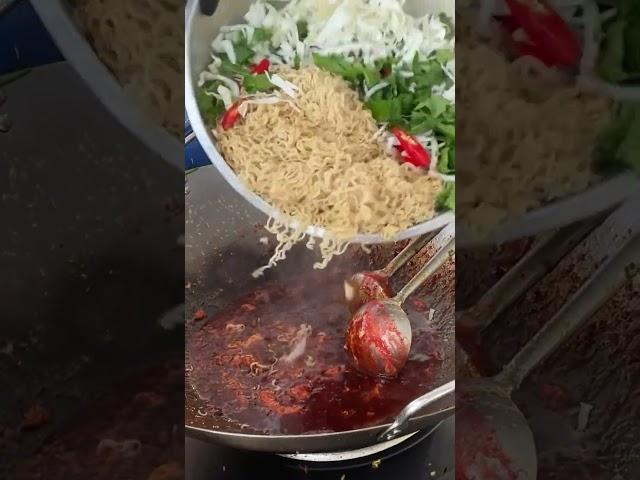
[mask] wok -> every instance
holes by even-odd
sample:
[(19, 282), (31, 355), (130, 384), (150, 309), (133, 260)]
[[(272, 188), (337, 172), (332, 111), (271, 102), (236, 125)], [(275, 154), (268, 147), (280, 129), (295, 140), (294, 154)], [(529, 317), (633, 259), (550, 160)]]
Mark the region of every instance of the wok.
[[(236, 175), (217, 150), (215, 142), (198, 109), (195, 97), (195, 92), (199, 75), (211, 61), (210, 46), (221, 26), (239, 23), (251, 4), (252, 0), (242, 0), (231, 2), (219, 2), (214, 14), (210, 17), (201, 13), (198, 0), (189, 0), (185, 14), (185, 108), (194, 133), (211, 162), (233, 189), (254, 207), (270, 217), (278, 218), (282, 215), (263, 199), (250, 190)], [(436, 230), (453, 221), (454, 217), (453, 212), (447, 212), (400, 232), (393, 240), (399, 241)], [(444, 12), (454, 18), (454, 0), (434, 0), (426, 2), (422, 0), (407, 0), (405, 6), (407, 11), (416, 15), (423, 15), (429, 12)], [(360, 234), (351, 239), (355, 243), (379, 243), (383, 241), (381, 235)], [(322, 237), (325, 229), (317, 226), (310, 226), (305, 232), (311, 236)]]
[[(303, 247), (291, 251), (291, 255), (275, 269), (268, 271), (265, 277), (257, 280), (251, 277), (251, 272), (269, 258), (273, 245), (264, 245), (258, 240), (266, 234), (261, 228), (267, 218), (244, 200), (214, 167), (207, 166), (187, 175), (187, 196), (185, 269), (186, 283), (186, 319), (193, 318), (195, 310), (204, 309), (209, 317), (240, 295), (271, 282), (285, 282), (301, 274), (315, 279), (329, 278), (330, 272), (312, 271), (314, 253)], [(343, 431), (318, 430), (296, 434), (270, 433), (254, 428), (242, 428), (240, 422), (231, 420), (220, 414), (191, 387), (189, 372), (187, 375), (185, 424), (187, 435), (237, 448), (283, 453), (313, 453), (361, 448), (380, 442), (379, 435), (389, 427), (404, 405), (400, 406), (379, 424), (370, 424)], [(425, 286), (430, 292), (417, 292), (427, 299), (435, 311), (433, 322), (443, 350), (443, 361), (438, 366), (430, 386), (424, 393), (454, 379), (453, 325), (454, 321), (454, 263), (451, 259)], [(329, 267), (335, 271), (342, 270), (352, 273), (363, 268), (379, 268), (391, 257), (402, 245), (375, 245), (370, 256), (355, 247), (333, 260)], [(431, 429), (454, 412), (454, 395), (448, 395), (435, 403), (411, 415), (409, 421), (394, 432), (396, 437), (423, 429)], [(207, 322), (187, 320), (187, 373), (192, 367), (191, 338)], [(400, 272), (400, 281), (404, 281), (403, 273), (408, 277), (412, 272)], [(431, 253), (427, 246), (422, 261)], [(406, 270), (413, 268), (411, 262)], [(414, 398), (408, 398), (407, 405)]]

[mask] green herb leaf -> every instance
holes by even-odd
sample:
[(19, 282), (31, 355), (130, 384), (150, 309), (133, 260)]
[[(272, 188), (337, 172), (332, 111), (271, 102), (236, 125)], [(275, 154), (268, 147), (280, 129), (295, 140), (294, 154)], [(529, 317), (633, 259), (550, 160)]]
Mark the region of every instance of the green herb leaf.
[(446, 64), (446, 63), (454, 58), (454, 53), (452, 50), (448, 49), (440, 49), (435, 52), (435, 59), (441, 64)]
[(224, 104), (213, 96), (207, 95), (204, 88), (198, 88), (196, 92), (196, 99), (198, 106), (203, 118), (208, 125), (215, 125), (219, 117), (224, 111)]
[(251, 75), (251, 73), (248, 68), (237, 63), (235, 64), (231, 63), (225, 55), (221, 55), (222, 62), (219, 69), (222, 74), (226, 76), (236, 76), (245, 77)]
[(439, 151), (439, 155), (438, 160), (437, 169), (440, 173), (445, 174), (453, 174), (455, 171), (455, 151), (452, 147), (446, 146)]
[(272, 32), (268, 29), (259, 27), (255, 29), (250, 42), (252, 46), (256, 44), (261, 42), (270, 41), (272, 37)]
[(427, 98), (418, 104), (415, 108), (415, 110), (421, 110), (426, 108), (429, 113), (435, 118), (438, 118), (444, 114), (450, 106), (450, 102), (449, 102), (441, 96), (434, 95)]
[(236, 63), (242, 65), (248, 65), (253, 57), (254, 57), (255, 53), (251, 48), (245, 45), (239, 44), (234, 45), (234, 49), (236, 56)]
[(335, 74), (349, 81), (357, 81), (359, 76), (362, 72), (363, 68), (362, 64), (356, 62), (352, 63), (347, 60), (343, 57), (338, 55), (330, 55), (326, 56), (315, 54), (313, 55), (314, 63), (321, 69)]
[(300, 41), (304, 41), (307, 38), (308, 34), (308, 23), (305, 21), (298, 21), (297, 24), (298, 34)]
[(453, 124), (439, 123), (436, 126), (436, 131), (451, 140), (455, 140), (455, 125)]
[(403, 125), (404, 123), (402, 115), (402, 103), (396, 99), (384, 99), (382, 100), (371, 100), (366, 103), (367, 108), (371, 111), (375, 120), (381, 123), (386, 122), (396, 125)]
[(436, 209), (439, 211), (443, 211), (450, 210), (455, 211), (455, 182), (448, 182), (444, 184), (444, 185), (442, 190), (436, 199)]
[(633, 168), (640, 171), (640, 157), (638, 153), (640, 149), (640, 106), (634, 105), (619, 106), (611, 123), (601, 132), (593, 154), (595, 171), (605, 174), (610, 174)]
[(623, 66), (625, 45), (624, 36), (627, 20), (621, 19), (611, 23), (606, 30), (606, 39), (601, 57), (600, 66), (600, 72), (606, 79), (612, 82), (619, 82), (628, 78)]
[(270, 91), (274, 89), (274, 85), (270, 82), (266, 74), (261, 74), (257, 75), (253, 75), (245, 76), (243, 83), (243, 85), (247, 93), (266, 92)]

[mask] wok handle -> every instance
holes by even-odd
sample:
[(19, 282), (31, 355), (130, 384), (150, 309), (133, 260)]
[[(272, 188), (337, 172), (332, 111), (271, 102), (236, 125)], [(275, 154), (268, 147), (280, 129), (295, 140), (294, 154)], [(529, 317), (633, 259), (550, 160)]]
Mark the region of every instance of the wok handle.
[(437, 401), (449, 395), (455, 391), (455, 379), (419, 397), (408, 404), (398, 415), (392, 425), (378, 435), (378, 441), (388, 441), (393, 439), (404, 433), (411, 418), (422, 409)]
[(516, 300), (521, 297), (533, 285), (551, 270), (592, 231), (604, 221), (603, 216), (597, 216), (595, 220), (591, 219), (563, 228), (542, 238), (532, 246), (530, 250), (472, 307), (462, 312), (456, 320), (456, 326), (478, 331), (484, 330)]
[(614, 253), (548, 322), (537, 333), (513, 358), (496, 377), (496, 380), (512, 390), (518, 387), (524, 378), (562, 343), (572, 335), (589, 319), (616, 293), (637, 274), (640, 264), (640, 234), (636, 234), (627, 241), (621, 249)]

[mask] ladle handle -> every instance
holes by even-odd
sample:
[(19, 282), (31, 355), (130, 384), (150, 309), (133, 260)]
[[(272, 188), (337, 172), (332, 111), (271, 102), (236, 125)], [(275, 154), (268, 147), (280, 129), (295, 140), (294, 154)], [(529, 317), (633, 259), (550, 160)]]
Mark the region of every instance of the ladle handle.
[(608, 259), (596, 272), (571, 298), (537, 333), (512, 359), (497, 376), (496, 380), (508, 388), (515, 389), (530, 372), (568, 338), (631, 278), (630, 270), (640, 268), (640, 235), (635, 234), (614, 256)]
[(386, 441), (394, 439), (405, 431), (409, 421), (414, 415), (424, 408), (440, 399), (445, 397), (455, 391), (455, 379), (419, 397), (408, 404), (399, 414), (393, 423), (385, 430), (379, 434), (378, 441)]
[(455, 248), (455, 235), (450, 233), (448, 225), (434, 240), (435, 242), (440, 235), (451, 235), (446, 244), (439, 249), (439, 250), (402, 289), (397, 294), (394, 298), (394, 300), (401, 304), (431, 275), (441, 267), (444, 264), (448, 257), (450, 252)]
[(435, 236), (432, 232), (428, 234), (422, 235), (411, 240), (404, 249), (380, 271), (387, 276), (391, 276), (419, 251)]
[(557, 231), (542, 238), (532, 246), (530, 250), (472, 307), (461, 313), (460, 317), (456, 319), (456, 326), (478, 331), (485, 329), (509, 307), (512, 303), (523, 295), (534, 284), (546, 274), (581, 241), (603, 221), (603, 216), (598, 216), (595, 220), (591, 219), (577, 224), (562, 228)]

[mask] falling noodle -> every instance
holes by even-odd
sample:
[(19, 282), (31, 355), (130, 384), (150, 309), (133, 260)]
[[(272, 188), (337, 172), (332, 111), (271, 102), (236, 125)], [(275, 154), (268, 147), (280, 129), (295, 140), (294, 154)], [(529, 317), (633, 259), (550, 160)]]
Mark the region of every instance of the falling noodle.
[(388, 240), (402, 230), (434, 216), (435, 200), (442, 187), (442, 180), (387, 155), (382, 144), (374, 139), (379, 127), (351, 88), (344, 80), (313, 66), (307, 66), (298, 70), (288, 67), (277, 67), (273, 72), (296, 85), (300, 91), (295, 99), (296, 106), (286, 103), (251, 105), (244, 120), (229, 130), (217, 130), (218, 145), (225, 159), (243, 181), (255, 192), (279, 210), (284, 217), (269, 219), (265, 228), (277, 238), (278, 245), (268, 264), (255, 272), (253, 276), (258, 276), (284, 258), (293, 246), (304, 239), (306, 228), (311, 225), (322, 226), (327, 232), (319, 243), (322, 261), (315, 263), (313, 268), (324, 269), (333, 256), (343, 253), (355, 234), (379, 233)]

